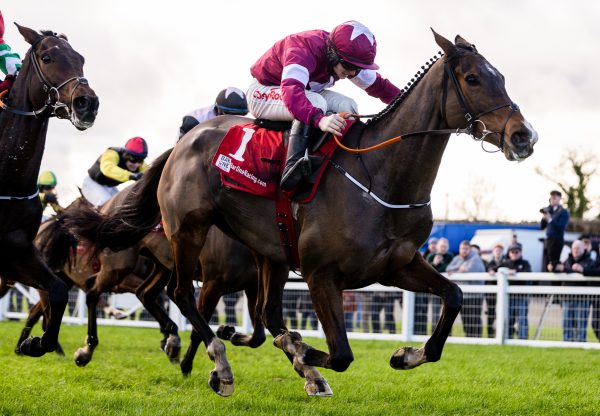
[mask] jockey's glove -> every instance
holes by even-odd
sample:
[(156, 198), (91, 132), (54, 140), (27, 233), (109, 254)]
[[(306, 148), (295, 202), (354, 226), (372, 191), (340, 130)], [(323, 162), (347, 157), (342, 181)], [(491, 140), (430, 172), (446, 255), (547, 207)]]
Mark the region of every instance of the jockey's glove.
[(142, 177), (143, 173), (141, 172), (130, 173), (129, 179), (132, 180), (136, 181), (140, 179)]

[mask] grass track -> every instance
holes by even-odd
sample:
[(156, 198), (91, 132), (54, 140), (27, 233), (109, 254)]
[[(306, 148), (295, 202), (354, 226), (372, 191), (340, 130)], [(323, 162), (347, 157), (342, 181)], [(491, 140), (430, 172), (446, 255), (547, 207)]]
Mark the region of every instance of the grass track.
[[(0, 415), (7, 415), (234, 415), (465, 415), (600, 415), (600, 352), (574, 349), (543, 349), (520, 347), (447, 345), (442, 360), (407, 372), (393, 371), (388, 364), (389, 356), (399, 345), (394, 342), (372, 341), (351, 341), (356, 360), (345, 373), (322, 371), (336, 395), (331, 398), (309, 398), (304, 394), (303, 383), (282, 353), (271, 345), (271, 340), (256, 350), (238, 348), (228, 345), (228, 356), (235, 375), (236, 391), (232, 397), (224, 398), (214, 395), (207, 385), (207, 374), (213, 367), (202, 347), (199, 351), (192, 376), (186, 380), (158, 349), (159, 335), (158, 330), (99, 327), (100, 343), (93, 360), (86, 368), (75, 367), (71, 354), (84, 343), (86, 327), (64, 326), (61, 332), (61, 341), (68, 357), (51, 354), (37, 359), (16, 356), (13, 351), (21, 327), (20, 323), (0, 321)], [(323, 340), (311, 339), (309, 343), (320, 348), (325, 348)], [(181, 337), (187, 348), (189, 334), (184, 332)]]

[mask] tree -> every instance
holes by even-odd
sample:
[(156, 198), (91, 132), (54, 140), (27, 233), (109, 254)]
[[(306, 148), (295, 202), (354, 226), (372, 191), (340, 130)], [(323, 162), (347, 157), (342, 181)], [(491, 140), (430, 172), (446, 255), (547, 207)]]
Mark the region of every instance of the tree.
[[(582, 218), (587, 211), (591, 208), (591, 197), (589, 194), (588, 188), (591, 178), (596, 172), (597, 158), (592, 154), (587, 154), (582, 150), (568, 149), (566, 157), (552, 173), (547, 173), (539, 167), (536, 167), (536, 173), (555, 184), (562, 191), (565, 202), (570, 213), (573, 218)], [(571, 175), (565, 174), (570, 171)]]
[(495, 186), (483, 176), (471, 176), (467, 182), (465, 191), (466, 197), (456, 203), (456, 208), (466, 221), (470, 221), (491, 220), (494, 215), (494, 205)]

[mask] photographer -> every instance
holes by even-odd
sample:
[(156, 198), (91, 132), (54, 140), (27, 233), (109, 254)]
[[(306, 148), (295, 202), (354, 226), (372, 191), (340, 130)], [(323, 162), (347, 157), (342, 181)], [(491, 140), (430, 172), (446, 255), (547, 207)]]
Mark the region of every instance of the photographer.
[(554, 267), (560, 260), (560, 256), (564, 243), (564, 233), (570, 217), (568, 210), (560, 204), (562, 194), (556, 190), (550, 192), (549, 206), (540, 209), (540, 213), (544, 216), (541, 221), (541, 229), (546, 229), (546, 239), (544, 243), (544, 269), (550, 264)]

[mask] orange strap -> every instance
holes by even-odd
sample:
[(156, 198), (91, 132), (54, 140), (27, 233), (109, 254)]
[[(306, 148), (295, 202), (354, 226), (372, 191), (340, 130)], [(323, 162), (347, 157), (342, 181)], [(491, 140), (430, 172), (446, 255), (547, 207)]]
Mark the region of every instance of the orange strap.
[[(363, 153), (378, 149), (385, 146), (401, 141), (404, 138), (401, 136), (397, 136), (380, 143), (367, 148), (358, 149), (350, 148), (346, 146), (341, 143), (336, 135), (332, 134), (333, 137), (337, 145), (344, 150), (348, 152), (355, 153)], [(338, 113), (339, 115), (344, 118), (354, 117), (359, 118), (360, 116), (356, 114), (353, 114), (345, 112)]]

